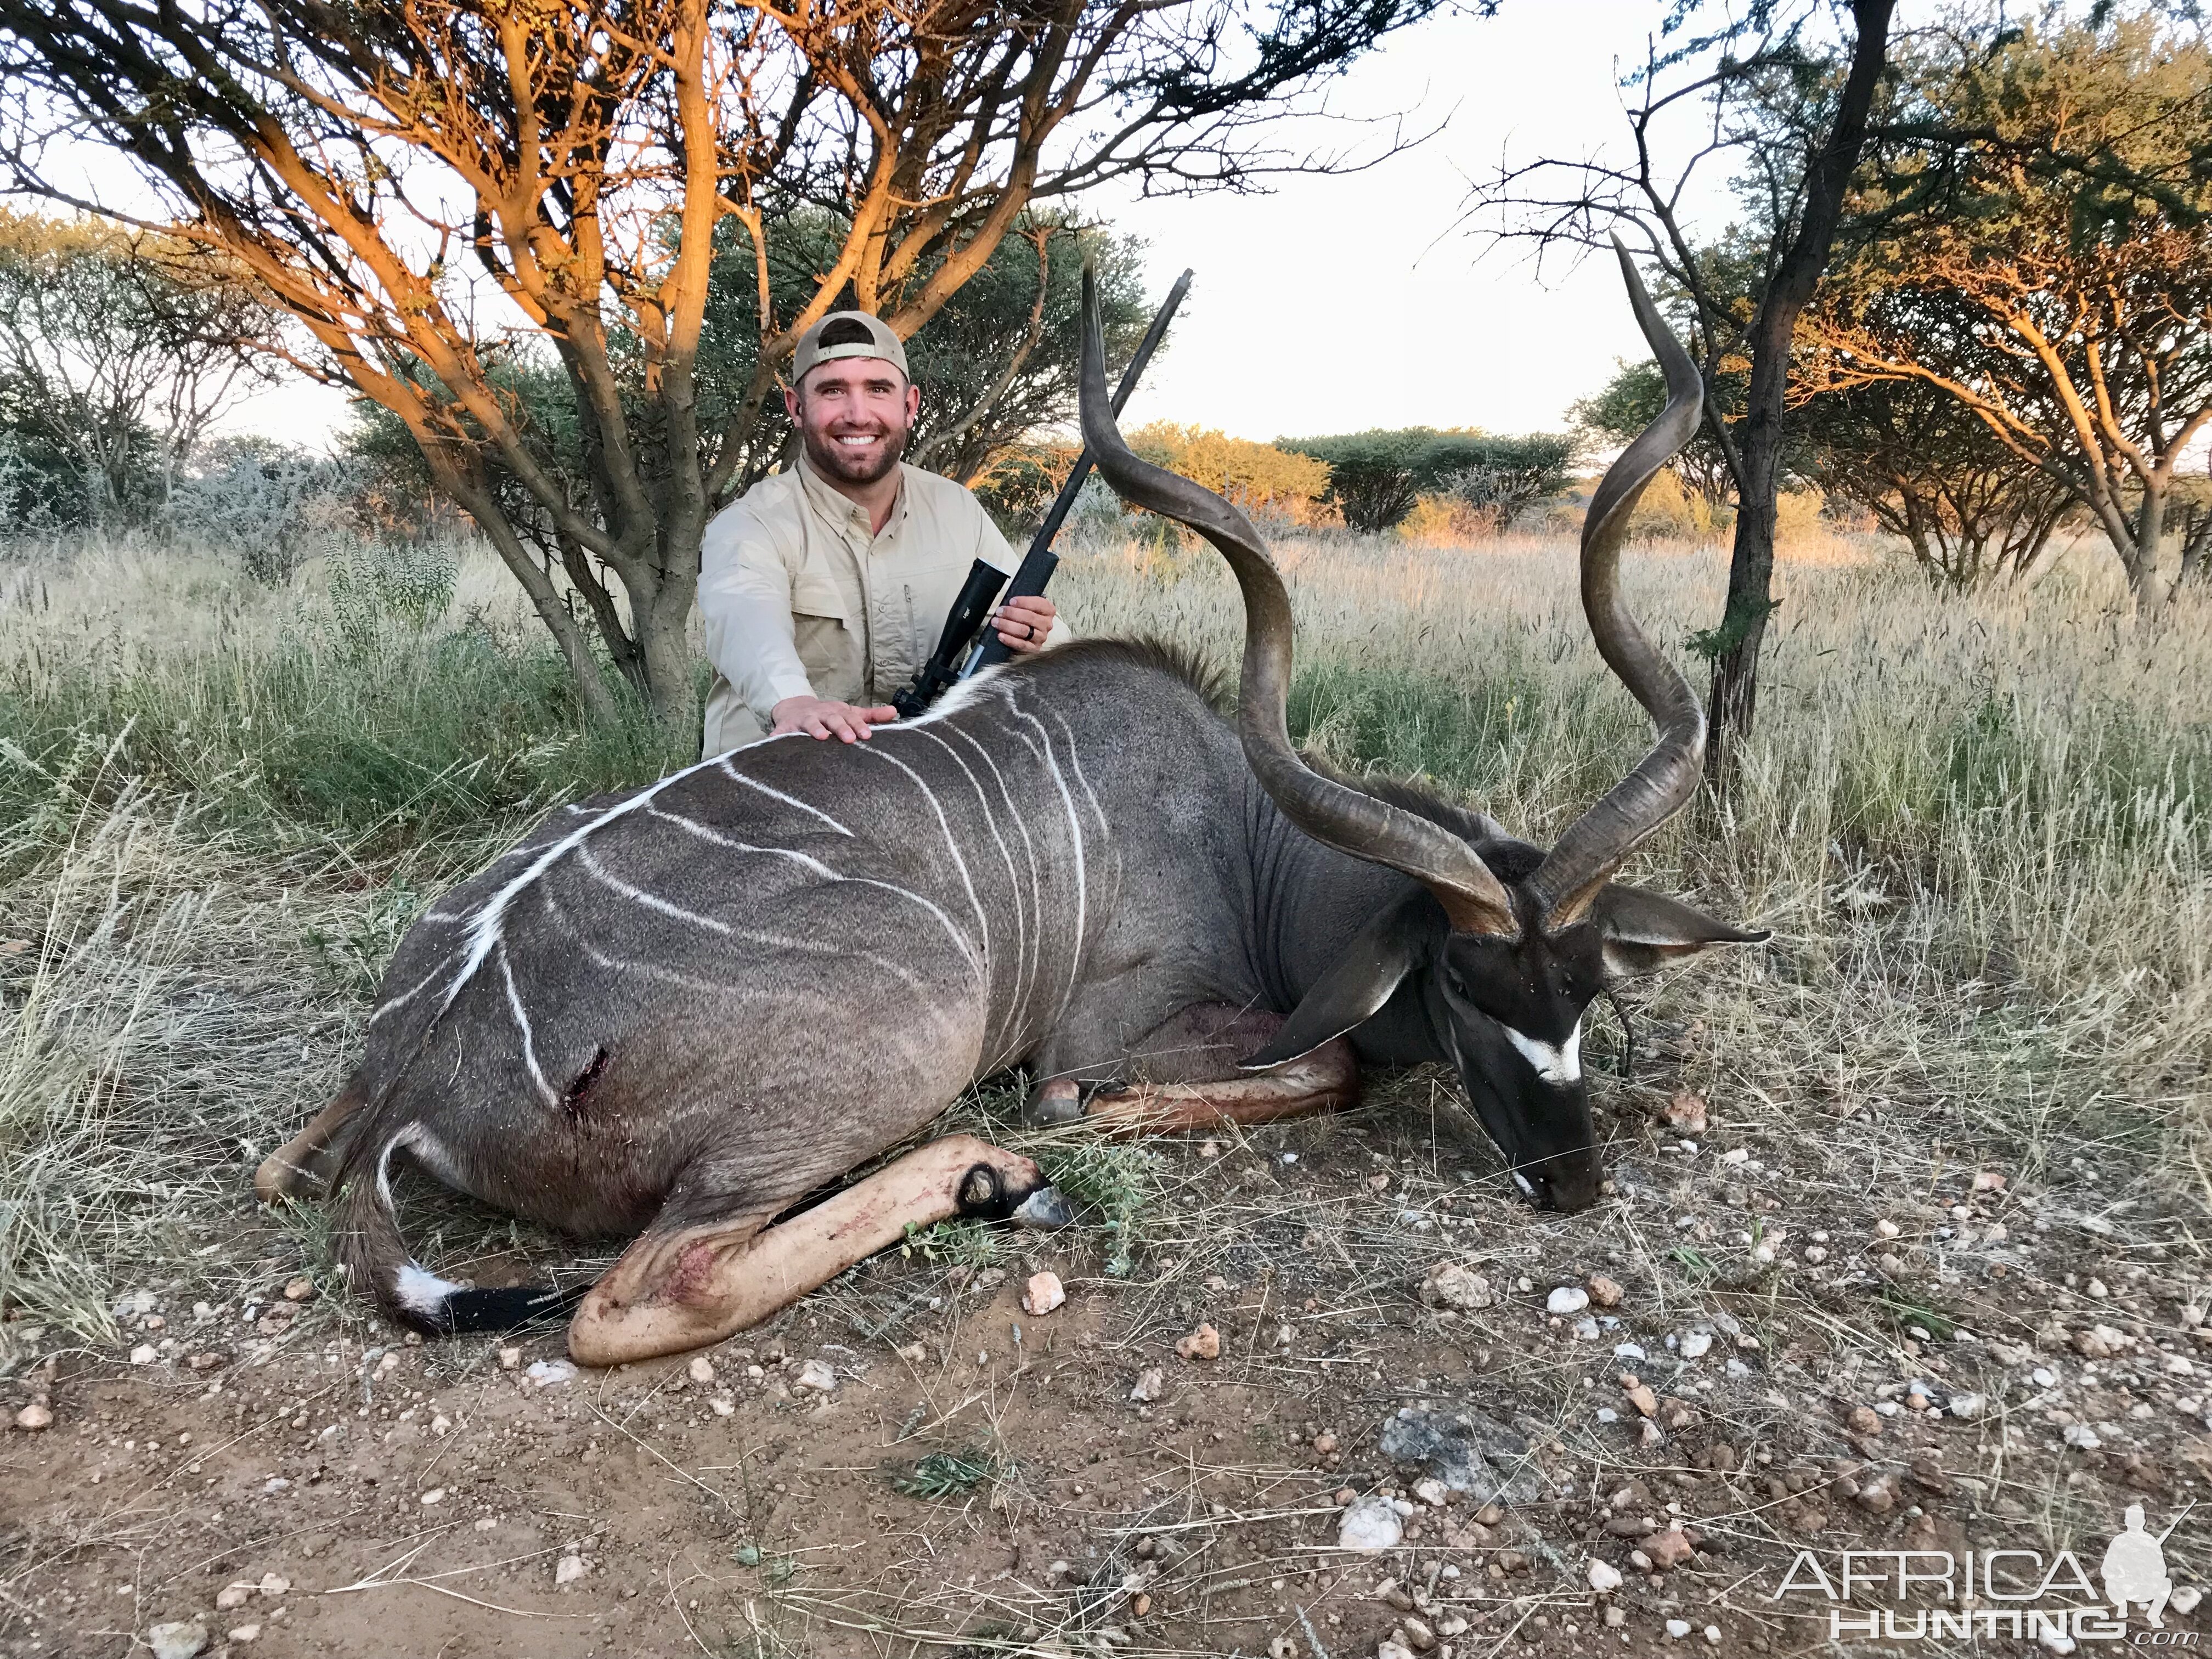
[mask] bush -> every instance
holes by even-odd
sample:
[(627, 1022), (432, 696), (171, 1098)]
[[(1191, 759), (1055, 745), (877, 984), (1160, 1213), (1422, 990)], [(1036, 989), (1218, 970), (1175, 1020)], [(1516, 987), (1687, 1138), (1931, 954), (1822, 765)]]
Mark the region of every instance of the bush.
[(336, 549), (353, 521), (352, 501), (361, 488), (360, 467), (354, 462), (317, 456), (261, 438), (239, 437), (217, 441), (203, 448), (191, 473), (175, 485), (165, 516), (171, 529), (238, 557), (255, 580), (283, 586), (308, 558)]
[(1314, 524), (1331, 485), (1331, 469), (1320, 459), (1273, 445), (1230, 437), (1218, 430), (1157, 422), (1130, 434), (1129, 446), (1140, 458), (1184, 477), (1226, 498), (1254, 518), (1302, 526)]
[(1278, 447), (1321, 460), (1329, 468), (1328, 498), (1354, 530), (1377, 532), (1390, 529), (1407, 518), (1424, 493), (1458, 493), (1453, 479), (1485, 498), (1469, 505), (1503, 509), (1506, 514), (1565, 486), (1572, 441), (1539, 434), (1519, 438), (1499, 437), (1469, 429), (1441, 431), (1428, 427), (1279, 441)]

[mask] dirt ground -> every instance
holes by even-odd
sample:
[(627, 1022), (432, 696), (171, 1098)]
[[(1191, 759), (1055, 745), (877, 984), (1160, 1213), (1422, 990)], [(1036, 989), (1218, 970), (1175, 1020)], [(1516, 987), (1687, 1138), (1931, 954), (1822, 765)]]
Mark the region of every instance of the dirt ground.
[[(0, 1407), (52, 1415), (0, 1441), (0, 1653), (123, 1656), (163, 1624), (201, 1625), (207, 1654), (416, 1655), (1089, 1653), (1354, 1656), (1693, 1652), (2037, 1651), (2029, 1639), (1832, 1641), (1825, 1599), (1778, 1592), (1796, 1550), (1879, 1549), (2072, 1551), (2093, 1577), (2128, 1503), (2144, 1504), (2154, 1535), (2202, 1496), (2208, 1462), (2201, 1261), (2191, 1222), (2133, 1186), (2127, 1157), (2087, 1142), (2036, 1176), (1877, 1115), (1800, 1122), (1680, 1091), (1701, 1063), (1694, 1031), (1609, 1101), (1611, 1194), (1583, 1216), (1540, 1216), (1519, 1203), (1433, 1077), (1395, 1079), (1353, 1114), (1122, 1152), (1118, 1178), (1153, 1183), (1134, 1220), (1053, 1236), (949, 1229), (861, 1267), (767, 1326), (694, 1358), (570, 1375), (557, 1332), (418, 1344), (373, 1323), (325, 1283), (289, 1302), (284, 1286), (313, 1267), (293, 1237), (241, 1218), (229, 1248), (264, 1247), (223, 1300), (154, 1285), (125, 1306), (127, 1352), (92, 1352), (17, 1327)], [(1377, 1493), (1410, 1510), (1395, 1548), (1341, 1548), (1344, 1504)], [(2206, 1572), (2205, 1516), (2186, 1515), (2164, 1546), (2179, 1607)], [(459, 1257), (442, 1222), (437, 1266), (494, 1284), (526, 1272), (545, 1247)], [(1461, 1435), (1462, 1492), (1439, 1488), (1437, 1462), (1392, 1455), (1420, 1424)], [(1066, 1304), (1034, 1317), (1019, 1303), (1029, 1273), (1065, 1280)], [(1218, 1334), (1217, 1358), (1177, 1353), (1201, 1323)], [(2202, 1613), (2166, 1613), (2165, 1637), (2195, 1641)], [(1593, 1561), (1616, 1570), (1618, 1589), (1593, 1591)]]

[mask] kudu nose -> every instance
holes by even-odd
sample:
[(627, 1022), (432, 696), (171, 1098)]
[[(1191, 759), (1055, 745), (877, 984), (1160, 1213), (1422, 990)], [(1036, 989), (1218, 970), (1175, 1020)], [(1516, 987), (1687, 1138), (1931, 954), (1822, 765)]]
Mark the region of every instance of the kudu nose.
[(1577, 1152), (1559, 1155), (1540, 1164), (1527, 1166), (1522, 1172), (1528, 1180), (1533, 1200), (1540, 1208), (1571, 1214), (1589, 1208), (1600, 1196), (1601, 1172), (1600, 1160), (1595, 1148)]

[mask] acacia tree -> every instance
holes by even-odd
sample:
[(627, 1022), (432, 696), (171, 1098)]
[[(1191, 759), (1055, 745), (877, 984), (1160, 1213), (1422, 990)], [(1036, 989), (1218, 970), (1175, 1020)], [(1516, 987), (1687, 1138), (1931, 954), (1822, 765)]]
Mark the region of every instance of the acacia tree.
[[(1284, 149), (1281, 118), (1312, 110), (1346, 63), (1440, 0), (1274, 0), (1249, 13), (1216, 0), (858, 0), (831, 11), (779, 0), (444, 0), (345, 7), (310, 0), (0, 0), (0, 142), (18, 187), (72, 203), (82, 194), (45, 164), (54, 133), (86, 133), (132, 159), (167, 204), (163, 226), (238, 258), (302, 326), (300, 368), (358, 391), (404, 422), (442, 489), (476, 519), (559, 644), (589, 708), (613, 709), (588, 638), (592, 629), (665, 720), (691, 720), (695, 683), (686, 635), (705, 520), (763, 461), (763, 416), (799, 334), (846, 295), (910, 337), (987, 263), (1027, 208), (1117, 179), (1164, 191), (1255, 185), (1272, 170), (1340, 165), (1343, 157)], [(720, 407), (704, 399), (698, 365), (718, 229), (734, 223), (753, 253), (758, 331), (744, 388)], [(842, 216), (848, 229), (796, 311), (773, 303), (769, 225), (808, 208)], [(569, 392), (565, 434), (524, 422), (502, 374), (542, 349)], [(501, 507), (506, 480), (548, 519), (585, 622)], [(550, 464), (564, 435), (586, 463), (578, 489)]]
[[(2045, 30), (2024, 26), (1987, 50), (1940, 34), (1908, 60), (1910, 99), (1899, 119), (1958, 135), (1935, 180), (1943, 212), (1890, 216), (1891, 230), (1860, 246), (1807, 325), (1820, 349), (1820, 385), (1846, 389), (1905, 380), (1937, 392), (1983, 427), (1996, 446), (2091, 514), (2120, 560), (2140, 620), (2155, 621), (2191, 565), (2194, 518), (2179, 539), (2168, 520), (2182, 462), (2212, 426), (2212, 48), (2147, 15)], [(1866, 181), (1862, 212), (1880, 217), (1900, 195), (1929, 196), (1936, 162), (1915, 148)]]
[(228, 263), (186, 241), (131, 232), (107, 221), (20, 213), (0, 205), (0, 402), (10, 432), (52, 458), (72, 477), (83, 519), (112, 525), (166, 500), (183, 464), (250, 375), (241, 349), (268, 343), (274, 319), (260, 298)]
[[(1676, 42), (1663, 53), (1652, 46), (1627, 109), (1628, 150), (1595, 159), (1548, 157), (1501, 167), (1474, 191), (1468, 205), (1484, 235), (1553, 248), (1591, 249), (1623, 233), (1644, 250), (1697, 320), (1692, 345), (1708, 386), (1707, 421), (1738, 498), (1726, 606), (1719, 624), (1695, 641), (1712, 660), (1707, 779), (1723, 790), (1733, 776), (1735, 748), (1755, 721), (1758, 661), (1770, 612), (1777, 511), (1786, 441), (1785, 404), (1796, 325), (1826, 265), (1885, 72), (1894, 0), (1751, 0), (1719, 27), (1700, 34), (1688, 28), (1698, 0), (1674, 0), (1662, 33)], [(1700, 170), (1717, 159), (1729, 167), (1759, 234), (1731, 249), (1700, 245), (1682, 211)], [(1730, 356), (1740, 354), (1747, 376), (1740, 417), (1729, 418), (1713, 398)]]
[(1808, 349), (1792, 403), (1800, 471), (1829, 495), (1863, 507), (1880, 526), (1905, 539), (1922, 568), (1940, 589), (1962, 593), (2000, 575), (2017, 580), (2035, 564), (2075, 503), (2069, 490), (2046, 474), (2027, 466), (1946, 392), (1920, 382), (1894, 379), (1825, 390), (1820, 353)]

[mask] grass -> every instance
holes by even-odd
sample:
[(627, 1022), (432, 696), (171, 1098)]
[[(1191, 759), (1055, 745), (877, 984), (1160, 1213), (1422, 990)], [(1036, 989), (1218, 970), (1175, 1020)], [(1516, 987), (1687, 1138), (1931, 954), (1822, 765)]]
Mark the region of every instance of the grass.
[[(647, 778), (687, 758), (644, 718), (583, 729), (557, 661), (495, 563), (466, 547), (445, 550), (449, 575), (408, 562), (381, 592), (373, 549), (274, 593), (204, 556), (155, 544), (20, 550), (0, 579), (0, 1305), (104, 1342), (115, 1296), (140, 1285), (240, 1290), (297, 1260), (312, 1239), (269, 1231), (244, 1194), (250, 1164), (327, 1098), (349, 1061), (380, 965), (415, 912), (557, 800)], [(1776, 929), (1777, 939), (1639, 995), (1664, 1030), (1698, 1032), (1692, 1070), (1775, 1125), (1905, 1119), (1953, 1144), (2002, 1146), (2021, 1168), (2106, 1148), (2165, 1199), (2205, 1198), (2204, 1079), (2212, 1065), (2212, 622), (2200, 595), (2162, 635), (2138, 635), (2118, 587), (2083, 556), (2034, 587), (1939, 602), (1906, 568), (1856, 555), (1784, 564), (1757, 737), (1729, 809), (1688, 813), (1641, 855), (1632, 875)], [(1574, 603), (1571, 547), (1527, 538), (1453, 550), (1337, 536), (1284, 544), (1302, 630), (1293, 726), (1334, 760), (1423, 774), (1540, 840), (1615, 781), (1644, 740), (1638, 711), (1598, 665)], [(1057, 592), (1079, 631), (1164, 634), (1233, 665), (1240, 618), (1232, 590), (1212, 556), (1112, 544), (1070, 550)], [(1140, 1150), (1090, 1143), (1033, 1149), (1105, 1216), (1120, 1273), (1160, 1223), (1160, 1178)], [(1670, 645), (1718, 614), (1723, 565), (1713, 550), (1658, 549), (1630, 561), (1631, 599)], [(1826, 1147), (1826, 1179), (1863, 1181), (1856, 1144)], [(976, 1247), (947, 1234), (927, 1246), (961, 1257)]]

